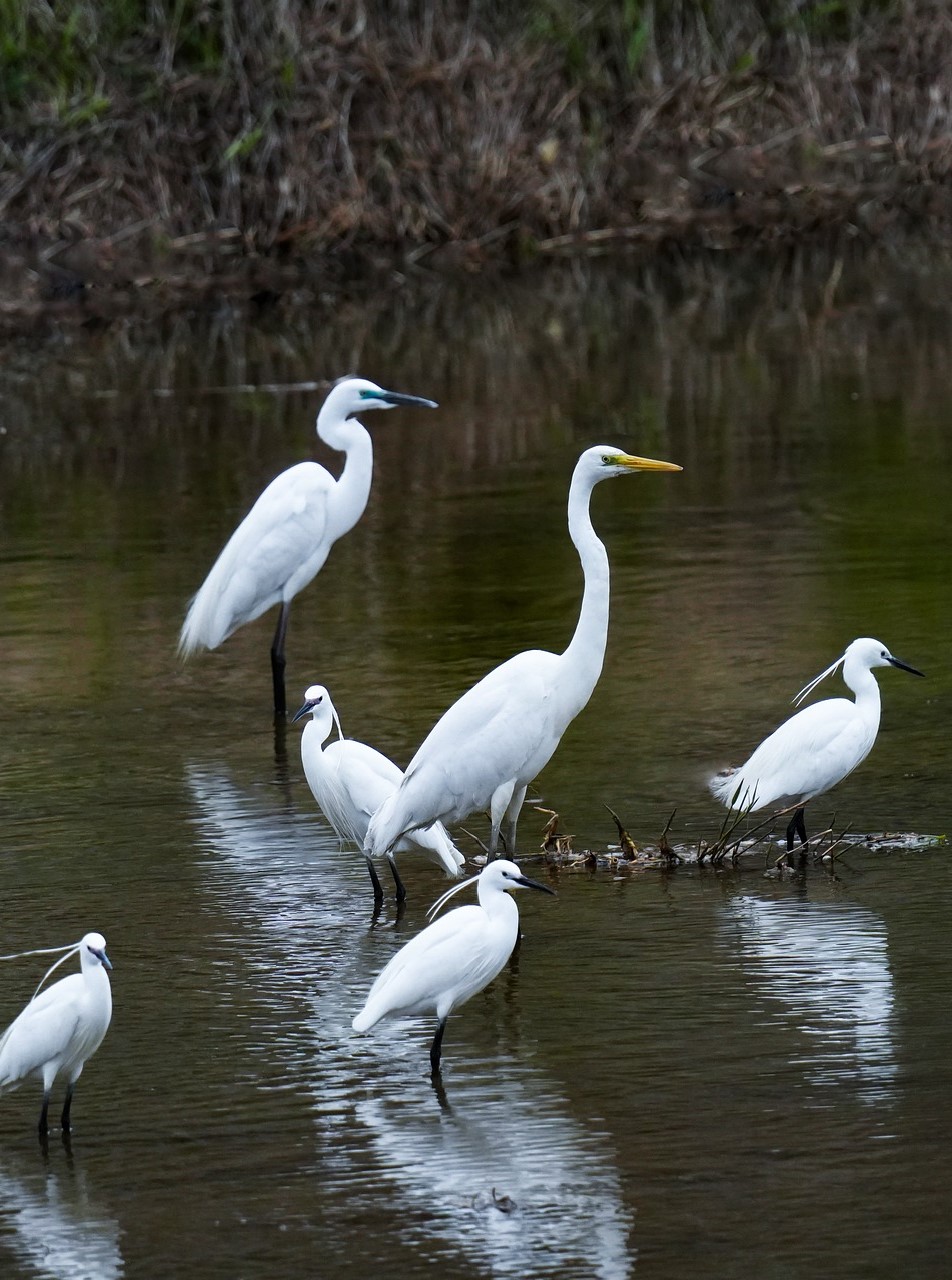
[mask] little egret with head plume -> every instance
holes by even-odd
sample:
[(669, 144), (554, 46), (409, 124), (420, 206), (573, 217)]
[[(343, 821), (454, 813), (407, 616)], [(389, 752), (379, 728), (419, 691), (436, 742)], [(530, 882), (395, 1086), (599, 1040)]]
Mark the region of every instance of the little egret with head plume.
[(843, 681), (856, 696), (854, 702), (844, 698), (829, 699), (806, 707), (786, 721), (758, 747), (744, 765), (710, 780), (711, 792), (730, 809), (755, 811), (773, 805), (783, 808), (797, 806), (786, 832), (787, 850), (792, 852), (795, 834), (804, 846), (807, 842), (803, 806), (812, 799), (832, 789), (867, 757), (876, 739), (880, 722), (881, 702), (879, 689), (871, 668), (889, 665), (921, 677), (923, 673), (892, 656), (880, 642), (869, 637), (855, 639), (839, 658), (795, 696), (793, 705), (799, 705), (819, 684), (842, 664)]
[[(310, 713), (311, 719), (304, 728), (301, 739), (301, 756), (306, 778), (317, 803), (339, 837), (362, 846), (371, 816), (402, 781), (402, 771), (388, 758), (370, 746), (343, 736), (336, 710), (326, 689), (320, 685), (312, 685), (305, 693), (305, 702), (294, 717), (294, 722)], [(449, 876), (457, 877), (464, 862), (462, 854), (455, 848), (442, 824), (416, 830), (399, 840), (387, 856), (396, 887), (398, 901), (405, 900), (406, 892), (397, 870), (394, 854), (411, 850), (419, 852), (442, 867)], [(374, 889), (375, 901), (380, 904), (384, 895), (373, 864), (369, 859), (367, 863)], [(339, 740), (325, 744), (336, 723)]]
[(437, 407), (434, 401), (383, 389), (362, 378), (346, 378), (334, 384), (317, 416), (316, 429), (321, 441), (345, 454), (344, 470), (336, 481), (323, 466), (308, 460), (283, 471), (269, 484), (231, 536), (190, 605), (180, 636), (179, 651), (185, 657), (200, 648), (215, 649), (242, 624), (253, 620), (277, 603), (281, 606), (271, 651), (275, 716), (285, 716), (284, 649), (291, 600), (321, 569), (334, 542), (356, 525), (367, 504), (372, 480), (373, 450), (370, 434), (353, 415), (364, 411), (406, 405)]
[(434, 915), (449, 898), (473, 881), (477, 882), (478, 904), (460, 907), (433, 921), (395, 954), (373, 983), (363, 1009), (353, 1020), (354, 1031), (367, 1031), (387, 1015), (435, 1012), (439, 1022), (430, 1050), (431, 1073), (435, 1076), (440, 1072), (441, 1046), (448, 1016), (457, 1007), (488, 985), (504, 967), (517, 941), (519, 930), (519, 910), (507, 891), (523, 887), (554, 893), (550, 888), (524, 876), (514, 862), (502, 859), (489, 863), (479, 875), (448, 890), (430, 909)]
[(49, 1104), (53, 1085), (58, 1077), (65, 1077), (67, 1085), (61, 1120), (63, 1132), (70, 1131), (70, 1110), (74, 1087), (87, 1061), (101, 1044), (110, 1023), (112, 1007), (110, 982), (105, 969), (112, 968), (105, 951), (106, 942), (100, 933), (88, 933), (76, 944), (54, 949), (68, 952), (50, 968), (46, 976), (78, 951), (82, 972), (64, 978), (42, 991), (43, 981), (31, 1000), (0, 1038), (0, 1093), (15, 1088), (32, 1075), (43, 1080), (43, 1099), (38, 1128), (41, 1136), (47, 1133)]
[(675, 464), (628, 455), (607, 445), (583, 451), (574, 469), (568, 496), (569, 535), (579, 554), (585, 585), (578, 622), (571, 643), (561, 655), (535, 649), (518, 654), (490, 672), (445, 712), (412, 758), (400, 786), (372, 817), (364, 847), (369, 857), (385, 854), (404, 834), (437, 821), (457, 822), (476, 810), (491, 810), (490, 859), (496, 855), (501, 825), (506, 822), (506, 852), (514, 855), (517, 823), (528, 785), (552, 757), (568, 725), (589, 701), (602, 669), (608, 631), (610, 587), (608, 553), (592, 527), (589, 508), (592, 489), (603, 480), (644, 471), (681, 471)]

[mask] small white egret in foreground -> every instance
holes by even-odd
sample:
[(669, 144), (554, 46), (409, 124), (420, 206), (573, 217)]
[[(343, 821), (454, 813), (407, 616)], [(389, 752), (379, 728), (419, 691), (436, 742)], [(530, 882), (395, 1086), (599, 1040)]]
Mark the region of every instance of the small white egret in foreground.
[[(314, 684), (306, 690), (304, 703), (294, 717), (292, 723), (310, 713), (312, 718), (305, 727), (301, 737), (301, 756), (306, 778), (316, 801), (340, 839), (354, 841), (361, 849), (371, 815), (401, 782), (404, 773), (391, 760), (370, 746), (343, 736), (338, 715), (326, 688)], [(397, 901), (405, 901), (406, 891), (397, 870), (394, 854), (410, 850), (418, 851), (443, 868), (450, 877), (457, 877), (464, 862), (463, 855), (456, 849), (442, 824), (436, 823), (429, 827), (417, 830), (401, 839), (387, 856), (395, 884)], [(368, 858), (367, 863), (377, 904), (382, 903), (383, 893), (374, 865)], [(339, 739), (324, 746), (336, 723)]]
[(291, 599), (320, 571), (334, 542), (356, 525), (367, 504), (372, 480), (373, 450), (370, 434), (353, 415), (362, 411), (406, 405), (437, 407), (434, 401), (383, 389), (362, 378), (345, 378), (334, 384), (317, 416), (316, 431), (323, 442), (345, 454), (345, 467), (336, 481), (323, 466), (308, 460), (283, 471), (269, 484), (231, 536), (190, 605), (180, 634), (179, 651), (184, 658), (199, 648), (215, 649), (242, 624), (253, 620), (277, 603), (281, 606), (271, 650), (275, 716), (285, 717), (284, 651)]
[(828, 676), (842, 664), (843, 681), (856, 696), (855, 702), (842, 698), (830, 699), (808, 706), (786, 721), (756, 749), (744, 765), (710, 780), (711, 792), (730, 809), (755, 811), (774, 804), (781, 808), (798, 805), (786, 831), (787, 850), (792, 852), (795, 834), (803, 846), (807, 842), (803, 805), (837, 785), (865, 759), (877, 738), (881, 709), (880, 692), (871, 668), (889, 665), (922, 677), (923, 673), (892, 656), (882, 643), (869, 637), (853, 640), (842, 656), (798, 693), (792, 702), (797, 706)]
[(521, 652), (490, 672), (445, 712), (412, 758), (400, 786), (372, 817), (364, 849), (371, 857), (385, 854), (403, 834), (436, 821), (455, 823), (476, 810), (491, 810), (489, 858), (496, 856), (501, 826), (506, 819), (506, 852), (514, 856), (517, 823), (528, 785), (552, 757), (568, 725), (588, 702), (601, 673), (608, 633), (610, 588), (608, 556), (590, 521), (590, 493), (601, 480), (648, 471), (681, 471), (675, 464), (628, 455), (610, 446), (598, 446), (584, 451), (575, 466), (568, 495), (568, 530), (579, 555), (585, 582), (577, 628), (570, 644), (562, 654), (536, 650)]
[(449, 889), (429, 910), (432, 916), (452, 895), (476, 881), (479, 904), (460, 907), (431, 923), (397, 952), (375, 980), (362, 1010), (352, 1021), (354, 1031), (366, 1031), (387, 1015), (435, 1012), (439, 1021), (430, 1051), (431, 1072), (434, 1077), (440, 1073), (441, 1045), (449, 1013), (488, 985), (500, 972), (511, 955), (519, 934), (519, 911), (507, 891), (524, 886), (554, 894), (552, 889), (523, 875), (516, 863), (502, 859), (488, 863), (480, 874)]
[(67, 1085), (61, 1121), (64, 1133), (70, 1131), (70, 1110), (74, 1087), (86, 1062), (99, 1047), (109, 1026), (112, 1011), (111, 988), (106, 969), (112, 967), (106, 955), (106, 941), (100, 933), (90, 932), (76, 944), (71, 944), (65, 955), (51, 967), (46, 976), (78, 951), (82, 971), (64, 978), (42, 991), (38, 988), (32, 999), (0, 1038), (0, 1093), (17, 1087), (31, 1075), (43, 1080), (43, 1099), (38, 1128), (41, 1136), (48, 1131), (48, 1109), (53, 1085), (58, 1077), (65, 1077)]

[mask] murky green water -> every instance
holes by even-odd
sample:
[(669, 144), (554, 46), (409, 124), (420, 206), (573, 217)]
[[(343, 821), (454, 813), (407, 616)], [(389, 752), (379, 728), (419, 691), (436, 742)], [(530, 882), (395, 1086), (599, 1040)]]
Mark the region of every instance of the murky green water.
[[(684, 473), (599, 486), (592, 511), (613, 563), (613, 619), (603, 680), (537, 787), (582, 848), (614, 839), (608, 803), (640, 839), (654, 840), (675, 807), (674, 837), (685, 844), (716, 834), (721, 816), (703, 787), (710, 770), (738, 759), (788, 712), (790, 697), (859, 634), (874, 634), (929, 679), (882, 671), (883, 729), (870, 759), (814, 814), (860, 831), (949, 832), (950, 456), (952, 332), (935, 263), (848, 267), (822, 309), (830, 267), (759, 270), (744, 262), (653, 277), (622, 266), (486, 286), (406, 285), (332, 311), (324, 301), (251, 315), (233, 310), (28, 339), (4, 349), (0, 366), (0, 644), (3, 660), (0, 872), (3, 952), (105, 932), (113, 962), (114, 1024), (77, 1089), (72, 1146), (37, 1147), (35, 1086), (0, 1100), (0, 1272), (18, 1277), (424, 1276), (435, 1262), (444, 1276), (943, 1276), (947, 1271), (952, 1139), (948, 850), (848, 854), (837, 871), (778, 881), (755, 862), (738, 871), (552, 873), (558, 899), (520, 899), (525, 939), (516, 963), (449, 1023), (442, 1101), (428, 1083), (426, 1019), (353, 1036), (349, 1022), (373, 976), (446, 884), (429, 865), (404, 859), (408, 911), (371, 922), (369, 884), (358, 856), (337, 846), (305, 787), (292, 728), (277, 755), (270, 719), (269, 616), (183, 669), (174, 652), (184, 607), (227, 534), (270, 476), (305, 455), (340, 466), (312, 437), (321, 391), (286, 388), (352, 370), (441, 402), (439, 413), (373, 415), (377, 473), (368, 512), (293, 608), (287, 664), (290, 702), (316, 679), (330, 687), (347, 730), (405, 763), (439, 712), (490, 666), (523, 647), (563, 647), (573, 628), (581, 581), (564, 523), (567, 480), (580, 449), (603, 441), (682, 463)], [(2, 967), (0, 1025), (26, 1001), (42, 969), (27, 961)], [(525, 810), (522, 854), (534, 856), (544, 818)]]

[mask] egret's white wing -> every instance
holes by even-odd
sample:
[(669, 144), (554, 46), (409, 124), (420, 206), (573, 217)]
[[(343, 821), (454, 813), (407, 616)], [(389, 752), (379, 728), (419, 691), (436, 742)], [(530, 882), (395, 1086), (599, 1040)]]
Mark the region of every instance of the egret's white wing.
[(81, 974), (75, 974), (63, 979), (45, 990), (26, 1006), (6, 1031), (0, 1043), (0, 1088), (8, 1087), (24, 1079), (39, 1067), (62, 1052), (77, 1032), (80, 1020), (84, 981)]
[(809, 706), (785, 722), (758, 747), (747, 762), (725, 783), (731, 796), (740, 785), (741, 793), (738, 803), (743, 804), (744, 793), (757, 809), (784, 799), (807, 799), (833, 786), (855, 768), (867, 755), (875, 738), (875, 725), (871, 731), (850, 699), (831, 699)]
[(354, 1030), (366, 1030), (389, 1012), (415, 1013), (435, 1009), (439, 999), (454, 991), (459, 996), (453, 1003), (458, 1004), (483, 987), (496, 976), (507, 960), (515, 940), (514, 935), (507, 949), (487, 943), (488, 938), (495, 942), (494, 931), (488, 930), (486, 913), (481, 907), (469, 904), (440, 917), (404, 946), (390, 961), (372, 985), (363, 1010), (354, 1020)]
[(363, 743), (347, 739), (328, 744), (323, 753), (330, 787), (333, 791), (333, 798), (328, 797), (330, 804), (335, 808), (340, 822), (331, 821), (340, 834), (362, 844), (371, 815), (389, 797), (400, 782), (403, 775), (397, 766), (379, 752)]
[(333, 541), (328, 536), (328, 502), (336, 483), (326, 469), (314, 462), (302, 462), (281, 473), (266, 488), (229, 539), (192, 602), (182, 630), (180, 648), (187, 653), (200, 644), (213, 649), (243, 623), (251, 621), (280, 600), (286, 584), (293, 583), (292, 595), (310, 580), (322, 566)]
[(405, 816), (456, 822), (475, 810), (487, 807), (495, 790), (505, 780), (524, 777), (530, 767), (533, 773), (542, 766), (531, 764), (543, 755), (553, 735), (545, 709), (551, 694), (549, 677), (556, 656), (539, 650), (518, 654), (466, 692), (436, 724), (408, 766), (403, 783), (391, 804)]

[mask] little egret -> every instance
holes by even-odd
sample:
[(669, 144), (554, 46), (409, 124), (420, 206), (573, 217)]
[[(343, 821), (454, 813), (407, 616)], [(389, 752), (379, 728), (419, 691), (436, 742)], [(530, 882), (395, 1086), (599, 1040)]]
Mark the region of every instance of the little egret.
[[(371, 816), (402, 780), (402, 771), (386, 756), (369, 746), (343, 736), (336, 710), (326, 689), (314, 684), (305, 693), (304, 703), (291, 723), (310, 713), (312, 718), (305, 727), (301, 739), (301, 756), (306, 778), (319, 807), (340, 838), (353, 841), (361, 848)], [(441, 866), (449, 876), (457, 878), (464, 861), (463, 855), (455, 848), (442, 824), (436, 823), (403, 837), (387, 855), (396, 888), (397, 901), (405, 901), (406, 891), (397, 870), (394, 854), (415, 849)], [(373, 862), (367, 860), (377, 906), (382, 902), (383, 893)], [(324, 746), (336, 723), (339, 739)]]
[(70, 1132), (70, 1110), (74, 1088), (87, 1060), (100, 1046), (110, 1023), (112, 1007), (110, 982), (105, 969), (112, 967), (106, 955), (104, 938), (97, 932), (87, 934), (53, 965), (46, 975), (78, 951), (82, 972), (63, 978), (42, 992), (38, 989), (31, 1000), (0, 1038), (0, 1092), (15, 1088), (32, 1075), (43, 1081), (43, 1099), (38, 1128), (42, 1137), (48, 1130), (48, 1110), (52, 1087), (58, 1077), (65, 1076), (67, 1085), (61, 1121), (64, 1134)]
[(602, 480), (643, 471), (681, 471), (675, 464), (628, 455), (606, 445), (585, 450), (575, 466), (568, 495), (568, 531), (579, 555), (585, 581), (579, 619), (571, 643), (561, 655), (539, 650), (521, 652), (487, 674), (443, 714), (411, 760), (401, 785), (371, 818), (364, 851), (374, 857), (387, 853), (405, 833), (437, 821), (455, 823), (474, 811), (489, 808), (492, 819), (488, 855), (495, 858), (503, 819), (507, 823), (506, 852), (515, 853), (516, 826), (528, 784), (549, 761), (569, 724), (588, 702), (601, 672), (607, 639), (610, 593), (608, 556), (590, 521), (591, 490)]
[(808, 706), (786, 721), (756, 749), (744, 765), (710, 780), (713, 795), (730, 809), (755, 811), (774, 804), (781, 808), (797, 805), (785, 835), (788, 853), (793, 849), (795, 834), (803, 846), (807, 842), (803, 805), (837, 785), (865, 759), (877, 738), (881, 709), (880, 692), (871, 668), (889, 665), (922, 677), (923, 673), (892, 656), (880, 642), (869, 637), (853, 640), (842, 656), (798, 693), (792, 702), (797, 706), (828, 676), (842, 664), (843, 681), (856, 696), (854, 703), (845, 698), (830, 699)]
[(334, 384), (317, 416), (316, 431), (323, 442), (345, 454), (344, 470), (336, 481), (324, 467), (312, 461), (300, 462), (281, 473), (269, 484), (231, 536), (191, 603), (180, 634), (179, 651), (183, 658), (200, 648), (215, 649), (242, 624), (253, 620), (277, 603), (281, 606), (271, 650), (275, 716), (285, 717), (284, 651), (291, 599), (320, 571), (334, 542), (355, 526), (366, 508), (372, 480), (373, 452), (370, 434), (353, 415), (362, 411), (406, 405), (437, 407), (432, 400), (385, 390), (362, 378), (346, 378)]
[(519, 911), (507, 891), (524, 886), (553, 894), (554, 890), (523, 875), (515, 862), (501, 859), (488, 863), (480, 874), (448, 890), (430, 909), (433, 915), (450, 897), (469, 884), (477, 882), (478, 904), (460, 907), (433, 921), (394, 955), (372, 985), (363, 1009), (353, 1020), (353, 1030), (360, 1032), (371, 1029), (380, 1019), (392, 1014), (416, 1014), (434, 1010), (439, 1022), (430, 1050), (431, 1074), (439, 1076), (442, 1041), (449, 1013), (488, 985), (504, 967), (516, 943), (519, 930)]

